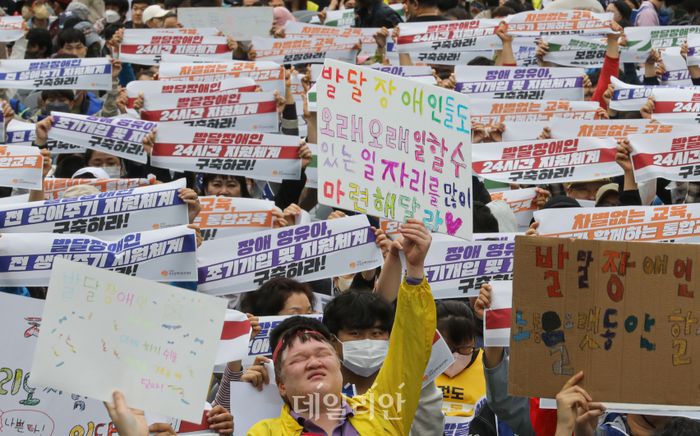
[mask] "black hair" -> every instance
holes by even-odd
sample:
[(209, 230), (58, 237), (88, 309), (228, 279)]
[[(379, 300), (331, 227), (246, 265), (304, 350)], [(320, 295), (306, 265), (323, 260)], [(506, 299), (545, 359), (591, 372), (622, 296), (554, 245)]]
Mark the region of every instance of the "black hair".
[(455, 344), (460, 345), (474, 339), (477, 335), (477, 330), (475, 318), (473, 312), (467, 304), (461, 301), (455, 300), (436, 300), (436, 309), (437, 327), (440, 332)]
[(149, 6), (156, 4), (154, 0), (132, 0), (131, 5), (132, 9), (135, 4), (145, 4)]
[(467, 65), (486, 66), (491, 66), (495, 65), (493, 60), (483, 56), (478, 56), (473, 59), (467, 63)]
[(498, 221), (489, 208), (481, 202), (475, 201), (473, 205), (473, 231), (476, 233), (498, 233), (499, 231)]
[(494, 8), (492, 11), (492, 17), (496, 18), (505, 17), (511, 15), (513, 15), (517, 13), (513, 8), (505, 6), (501, 6)]
[(456, 8), (459, 6), (459, 0), (437, 0), (437, 6), (441, 12), (442, 13), (451, 9)]
[(225, 181), (229, 179), (235, 179), (239, 184), (241, 188), (241, 198), (252, 198), (248, 190), (247, 183), (245, 177), (239, 176), (226, 175), (216, 174), (210, 174), (208, 173), (203, 175), (202, 182), (202, 194), (204, 194), (206, 190), (209, 183), (215, 179), (219, 178)]
[(290, 345), (294, 338), (298, 338), (303, 343), (313, 339), (319, 340), (328, 343), (330, 346), (332, 336), (330, 332), (322, 322), (314, 318), (301, 316), (293, 316), (284, 320), (273, 329), (270, 333), (270, 348), (274, 353), (280, 341), (284, 341), (277, 354), (272, 357), (276, 357), (274, 364), (276, 379), (279, 380), (281, 373), (281, 357), (285, 349)]
[(41, 93), (41, 98), (44, 102), (52, 98), (65, 98), (71, 101), (75, 99), (74, 91), (70, 90), (58, 89), (56, 90), (43, 90)]
[(524, 12), (526, 9), (524, 5), (518, 1), (512, 0), (508, 0), (502, 5), (503, 7), (512, 9), (515, 13)]
[(78, 16), (71, 16), (65, 20), (62, 26), (62, 29), (70, 29), (74, 28), (74, 26), (83, 21), (85, 21), (84, 19)]
[(191, 6), (194, 7), (218, 7), (220, 3), (216, 0), (192, 0), (191, 2)]
[(124, 24), (120, 23), (111, 23), (107, 25), (106, 25), (103, 31), (103, 36), (107, 42), (108, 41), (111, 40), (116, 32), (120, 29), (125, 27)]
[(364, 290), (349, 289), (332, 299), (325, 307), (324, 311), (323, 322), (332, 334), (337, 335), (340, 330), (359, 329), (365, 329), (374, 328), (379, 322), (379, 328), (390, 333), (394, 318), (394, 311), (391, 305), (382, 299), (372, 291)]
[[(95, 150), (87, 148), (85, 152), (85, 161), (86, 165), (89, 165), (89, 162), (91, 158), (95, 151)], [(122, 170), (125, 170), (125, 164), (124, 160), (120, 157), (113, 155), (112, 156), (118, 157)]]
[(624, 0), (617, 0), (612, 3), (619, 12), (621, 16), (621, 20), (619, 24), (623, 27), (628, 27), (632, 25), (631, 20), (632, 9), (629, 6)]
[(669, 420), (664, 427), (655, 431), (653, 436), (695, 436), (700, 434), (700, 421), (691, 419), (684, 417), (674, 417)]
[(26, 36), (27, 42), (27, 46), (36, 45), (45, 50), (45, 56), (50, 56), (52, 49), (52, 38), (50, 33), (48, 30), (39, 28), (32, 28), (27, 32)]
[(247, 293), (243, 298), (241, 302), (241, 310), (247, 313), (251, 313), (257, 316), (271, 316), (278, 315), (283, 309), (287, 300), (292, 294), (299, 293), (304, 293), (307, 297), (312, 307), (315, 305), (315, 296), (308, 284), (284, 277), (277, 277), (271, 279), (266, 282), (255, 291)]
[(457, 6), (444, 11), (442, 15), (446, 18), (450, 20), (467, 20), (472, 18), (469, 11), (460, 6)]
[(87, 47), (86, 40), (85, 36), (83, 32), (78, 30), (71, 27), (72, 28), (64, 28), (59, 32), (57, 41), (59, 49), (62, 49), (66, 44), (79, 42)]
[(86, 161), (83, 154), (61, 154), (57, 156), (56, 165), (56, 169), (54, 175), (57, 178), (70, 178), (80, 169), (86, 166)]
[(420, 7), (427, 8), (437, 7), (439, 4), (439, 0), (416, 0), (417, 3)]
[(128, 0), (104, 0), (105, 6), (113, 6), (117, 8), (118, 9), (118, 13), (122, 16), (126, 15), (129, 9), (129, 5)]

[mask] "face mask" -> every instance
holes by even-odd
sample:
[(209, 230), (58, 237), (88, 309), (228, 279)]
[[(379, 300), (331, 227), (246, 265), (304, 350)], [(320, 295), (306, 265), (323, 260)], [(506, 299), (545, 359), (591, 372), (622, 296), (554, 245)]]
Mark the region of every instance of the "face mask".
[(107, 173), (110, 178), (120, 178), (121, 176), (121, 167), (117, 166), (105, 166), (101, 168)]
[(50, 115), (52, 111), (53, 112), (63, 112), (67, 113), (70, 112), (70, 107), (68, 104), (64, 103), (47, 103), (45, 107), (44, 112), (45, 115)]
[(342, 342), (343, 358), (343, 365), (352, 372), (363, 377), (369, 377), (378, 371), (382, 365), (386, 357), (388, 350), (388, 340), (376, 340), (365, 339), (361, 340)]
[(471, 361), (471, 355), (464, 355), (454, 351), (453, 356), (455, 360), (444, 372), (445, 375), (451, 378), (455, 377), (457, 375), (467, 368), (467, 367)]
[(341, 291), (339, 292), (343, 292), (347, 291), (350, 287), (353, 281), (354, 277), (354, 275), (347, 278), (340, 276), (339, 275), (336, 279), (336, 287)]

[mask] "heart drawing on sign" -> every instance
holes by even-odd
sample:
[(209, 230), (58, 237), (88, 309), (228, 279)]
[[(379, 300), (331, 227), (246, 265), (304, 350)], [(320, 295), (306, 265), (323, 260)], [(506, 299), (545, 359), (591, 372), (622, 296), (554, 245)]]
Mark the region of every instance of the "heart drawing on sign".
[(447, 212), (446, 216), (446, 220), (445, 220), (447, 228), (447, 233), (450, 235), (454, 235), (461, 226), (463, 222), (461, 218), (455, 218), (451, 212)]

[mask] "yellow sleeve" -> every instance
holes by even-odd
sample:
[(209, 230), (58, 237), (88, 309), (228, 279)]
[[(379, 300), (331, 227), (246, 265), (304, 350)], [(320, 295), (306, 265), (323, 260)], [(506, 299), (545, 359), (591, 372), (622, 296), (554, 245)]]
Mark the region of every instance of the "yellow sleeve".
[(388, 418), (401, 434), (408, 434), (416, 412), (422, 387), (423, 375), (430, 357), (436, 326), (436, 314), (434, 298), (426, 278), (419, 285), (410, 285), (403, 281), (398, 292), (396, 314), (390, 338), (388, 354), (373, 386), (364, 396), (369, 396), (368, 400), (372, 402), (376, 414), (379, 411), (385, 412)]

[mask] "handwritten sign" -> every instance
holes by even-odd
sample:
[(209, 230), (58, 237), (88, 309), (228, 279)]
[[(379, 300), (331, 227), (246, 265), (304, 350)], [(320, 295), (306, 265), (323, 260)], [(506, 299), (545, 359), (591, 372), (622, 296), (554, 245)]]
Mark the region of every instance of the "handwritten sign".
[(363, 271), (377, 267), (383, 263), (381, 253), (374, 243), (374, 236), (366, 216), (359, 215), (340, 219), (316, 222), (204, 242), (199, 251), (199, 291), (216, 295), (230, 294), (254, 290), (272, 277), (289, 277), (303, 282)]
[[(552, 398), (557, 394), (567, 379), (580, 370), (584, 371), (583, 387), (596, 401), (627, 402), (678, 405), (700, 405), (700, 386), (686, 381), (695, 379), (694, 359), (700, 344), (700, 335), (697, 313), (700, 309), (696, 295), (697, 281), (693, 263), (700, 253), (697, 245), (591, 241), (533, 237), (516, 237), (516, 246), (510, 345), (509, 395)], [(643, 388), (633, 380), (647, 380)], [(668, 390), (668, 386), (679, 385), (684, 388)]]
[(80, 59), (22, 60), (1, 60), (0, 65), (0, 87), (11, 89), (28, 89), (35, 90), (58, 89), (87, 90), (104, 90), (108, 91), (112, 89), (112, 67), (108, 58), (84, 58)]
[(536, 67), (530, 68), (510, 67), (474, 66), (459, 65), (455, 69), (456, 91), (476, 97), (499, 99), (497, 98), (540, 100), (544, 99), (549, 100), (583, 100), (584, 95), (583, 84), (583, 70), (572, 68), (556, 68)]
[(515, 99), (485, 99), (473, 98), (471, 102), (471, 120), (473, 125), (481, 124), (486, 125), (513, 122), (532, 122), (547, 121), (553, 119), (580, 119), (591, 120), (596, 118), (596, 111), (599, 107), (599, 102), (556, 100), (526, 101)]
[(692, 204), (661, 206), (632, 206), (610, 207), (603, 209), (591, 207), (585, 208), (543, 209), (534, 213), (535, 220), (540, 222), (539, 234), (544, 236), (619, 241), (660, 241), (681, 239), (687, 242), (695, 242), (700, 235), (700, 205)]
[(494, 19), (403, 23), (398, 25), (400, 34), (396, 42), (396, 52), (438, 53), (502, 49), (502, 41), (496, 34), (496, 30), (501, 20)]
[(541, 140), (523, 144), (522, 142), (509, 142), (482, 144), (475, 146), (473, 150), (473, 171), (486, 179), (512, 183), (543, 184), (591, 180), (621, 175), (623, 171), (615, 160), (617, 143), (614, 139), (588, 138), (567, 138), (569, 139)]
[(152, 166), (189, 171), (246, 176), (263, 180), (280, 181), (284, 179), (299, 179), (301, 172), (301, 161), (299, 157), (299, 140), (296, 136), (205, 128), (174, 125), (158, 132), (151, 160)]
[(64, 142), (99, 151), (142, 163), (146, 163), (147, 157), (143, 147), (143, 138), (156, 127), (156, 123), (124, 118), (105, 118), (75, 114), (56, 112), (52, 112), (53, 125), (48, 134), (49, 139)]
[(466, 238), (471, 238), (471, 157), (469, 111), (466, 96), (385, 73), (328, 60), (318, 84), (319, 203), (401, 221), (413, 216), (422, 220), (430, 230)]
[(193, 224), (197, 225), (200, 229), (204, 240), (219, 239), (240, 234), (254, 232), (272, 228), (273, 222), (272, 212), (275, 207), (272, 201), (238, 197), (208, 196), (199, 197), (201, 209)]
[(29, 146), (16, 146), (0, 146), (0, 186), (14, 187), (28, 189), (41, 189), (42, 183), (43, 159), (38, 148)]
[(629, 140), (633, 148), (632, 159), (636, 181), (641, 182), (658, 178), (663, 178), (676, 181), (700, 181), (700, 132), (696, 128), (695, 131), (689, 130), (686, 134), (676, 133), (645, 135), (630, 135)]
[(94, 237), (82, 235), (67, 235), (32, 233), (10, 233), (2, 235), (3, 243), (0, 247), (0, 281), (7, 286), (47, 286), (55, 259), (60, 258), (155, 281), (196, 281), (196, 243), (194, 231), (184, 226), (128, 234), (114, 241), (105, 241)]
[(64, 199), (0, 205), (0, 230), (4, 233), (26, 233), (41, 232), (99, 234), (101, 238), (116, 239), (122, 237), (125, 233), (156, 229), (188, 224), (187, 205), (178, 197), (178, 190), (185, 187), (185, 178), (171, 182), (149, 186)]
[(215, 36), (199, 33), (197, 29), (180, 29), (177, 35), (169, 31), (162, 32), (145, 29), (125, 29), (123, 40), (119, 47), (119, 56), (121, 61), (145, 65), (157, 65), (163, 53), (193, 56), (203, 56), (211, 58), (231, 59), (232, 53), (228, 47), (226, 38), (222, 36)]
[(120, 389), (129, 400), (130, 406), (169, 416), (196, 422), (200, 420), (218, 347), (227, 304), (225, 300), (61, 259), (55, 259), (42, 321), (42, 330), (33, 360), (31, 381), (35, 384), (63, 389), (104, 401), (111, 401), (113, 389)]
[(254, 62), (231, 61), (214, 63), (213, 62), (201, 63), (170, 62), (159, 65), (159, 79), (164, 80), (184, 80), (202, 82), (220, 81), (229, 78), (236, 78), (247, 77), (253, 79), (265, 91), (271, 92), (276, 90), (284, 96), (284, 68), (280, 65), (273, 62)]
[(215, 27), (225, 34), (232, 37), (238, 41), (249, 41), (255, 36), (268, 36), (273, 20), (273, 7), (235, 8), (219, 7), (215, 8), (207, 7), (189, 7), (178, 10), (178, 21), (188, 28)]

